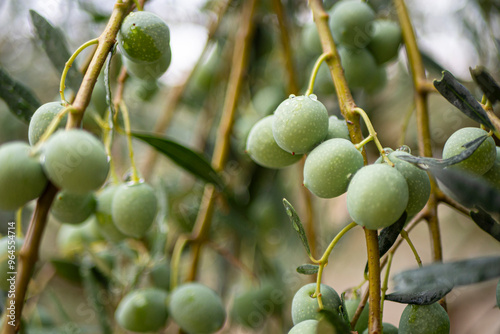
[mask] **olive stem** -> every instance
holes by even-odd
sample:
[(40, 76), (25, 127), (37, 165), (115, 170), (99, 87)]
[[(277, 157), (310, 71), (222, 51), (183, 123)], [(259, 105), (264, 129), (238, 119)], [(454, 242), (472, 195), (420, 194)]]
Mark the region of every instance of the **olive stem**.
[(178, 278), (180, 259), (184, 248), (189, 240), (185, 235), (181, 235), (177, 240), (174, 247), (171, 259), (170, 287), (172, 292), (177, 286), (178, 282)]
[(422, 268), (422, 263), (421, 259), (419, 255), (407, 232), (403, 229), (400, 233), (403, 239), (407, 242), (411, 249), (420, 268), (421, 266)]
[(129, 152), (130, 163), (131, 163), (132, 174), (131, 179), (132, 177), (132, 184), (136, 184), (140, 182), (140, 178), (138, 174), (137, 168), (135, 163), (134, 154), (132, 143), (131, 129), (128, 109), (123, 101), (121, 101), (120, 104), (120, 111), (122, 112), (124, 121), (125, 131), (127, 139), (127, 143)]
[(22, 224), (22, 213), (23, 207), (20, 207), (16, 212), (16, 236), (17, 238), (21, 238), (23, 237)]
[[(101, 124), (106, 126), (101, 126), (103, 133), (102, 138), (107, 156), (108, 156), (110, 167), (110, 171), (112, 182), (117, 185), (120, 181), (120, 180), (117, 174), (116, 169), (114, 162), (114, 159), (112, 158), (111, 149), (113, 137), (113, 129), (105, 123)], [(107, 119), (108, 117), (109, 119), (111, 111), (109, 108), (106, 112)]]
[(140, 4), (138, 0), (133, 0), (136, 7), (138, 11), (143, 11), (143, 7), (142, 4)]
[(305, 94), (307, 96), (312, 94), (317, 74), (322, 63), (328, 58), (332, 56), (332, 53), (322, 53), (315, 63), (311, 74), (309, 84)]
[(60, 85), (60, 94), (62, 102), (66, 104), (70, 104), (66, 101), (64, 93), (65, 87), (65, 82), (67, 74), (74, 61), (76, 58), (83, 50), (92, 45), (98, 44), (99, 42), (98, 38), (97, 38), (90, 40), (81, 45), (72, 55), (65, 64), (65, 66), (61, 76)]
[(358, 148), (358, 150), (368, 143), (368, 142), (372, 142), (370, 141), (374, 140), (374, 135), (373, 137), (370, 133), (370, 135), (364, 139), (360, 142), (354, 145), (357, 150)]
[[(357, 107), (353, 109), (353, 111), (359, 114), (363, 119), (368, 130), (370, 135), (367, 138), (373, 137), (373, 140), (379, 151), (384, 160), (389, 166), (394, 167), (394, 166), (393, 162), (389, 160), (386, 153), (377, 136), (377, 134), (368, 116), (364, 110), (358, 107)], [(367, 139), (364, 140), (356, 145), (360, 145), (361, 146), (365, 144), (361, 144)]]
[(319, 264), (319, 268), (317, 276), (317, 282), (316, 291), (314, 295), (318, 297), (318, 304), (320, 305), (320, 309), (322, 309), (321, 295), (320, 290), (320, 286), (322, 278), (323, 269), (328, 263), (328, 259), (335, 246), (338, 242), (348, 231), (359, 225), (354, 222), (352, 222), (346, 226), (336, 235), (327, 248), (318, 262)]
[(383, 311), (385, 298), (388, 287), (389, 276), (393, 258), (393, 253), (389, 253), (386, 267), (387, 266), (385, 274), (383, 283), (381, 289), (381, 301), (380, 308), (381, 316), (381, 320), (382, 322), (383, 315)]

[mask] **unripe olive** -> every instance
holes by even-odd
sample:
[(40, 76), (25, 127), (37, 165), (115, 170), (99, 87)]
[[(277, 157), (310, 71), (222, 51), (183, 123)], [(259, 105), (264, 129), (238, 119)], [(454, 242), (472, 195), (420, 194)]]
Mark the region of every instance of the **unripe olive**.
[(329, 139), (338, 138), (342, 138), (350, 141), (350, 137), (349, 133), (345, 119), (340, 119), (336, 116), (330, 116), (328, 121), (328, 132), (325, 141)]
[[(382, 330), (381, 334), (397, 334), (399, 333), (398, 328), (393, 325), (389, 323), (383, 322), (382, 325)], [(362, 333), (365, 334), (369, 334), (368, 332), (368, 328)]]
[(50, 137), (44, 145), (41, 160), (45, 171), (48, 177), (55, 185), (64, 190), (74, 193), (84, 194), (96, 190), (101, 187), (107, 177), (109, 169), (109, 165), (108, 158), (102, 143), (92, 135), (85, 131), (77, 129), (63, 131), (58, 131)]
[(94, 213), (96, 206), (96, 201), (93, 193), (77, 194), (71, 193), (67, 191), (59, 191), (57, 194), (51, 207), (51, 213), (60, 223), (78, 224), (84, 222), (90, 215)]
[(78, 225), (62, 224), (58, 232), (56, 243), (60, 253), (63, 257), (68, 258), (81, 254), (90, 243), (101, 239), (101, 237), (95, 217), (92, 216), (84, 222)]
[(115, 318), (118, 324), (123, 328), (130, 331), (143, 333), (144, 332), (157, 332), (166, 325), (168, 317), (167, 299), (168, 295), (164, 290), (153, 288), (144, 288), (146, 289), (136, 290), (129, 293), (121, 300), (115, 312)]
[[(309, 283), (299, 289), (294, 296), (291, 309), (293, 324), (296, 325), (301, 322), (310, 319), (318, 319), (320, 315), (318, 312), (319, 308), (317, 298), (312, 297), (316, 290), (316, 283)], [(339, 307), (341, 304), (340, 298), (335, 290), (329, 286), (321, 283), (320, 288), (320, 292), (322, 296), (322, 302), (325, 310), (331, 311), (337, 314), (339, 311)]]
[(408, 203), (406, 210), (408, 217), (412, 217), (423, 209), (429, 199), (431, 188), (429, 177), (427, 173), (423, 170), (410, 163), (400, 159), (398, 159), (398, 156), (406, 155), (410, 155), (409, 153), (402, 151), (396, 151), (389, 154), (388, 158), (394, 163), (395, 167), (402, 175), (406, 180), (408, 187), (409, 194)]
[(115, 225), (112, 218), (112, 201), (117, 190), (119, 186), (115, 185), (109, 185), (102, 190), (96, 197), (97, 203), (95, 213), (99, 227), (103, 236), (108, 240), (114, 242), (118, 242), (126, 238), (126, 237)]
[[(11, 237), (6, 236), (0, 239), (0, 290), (8, 291), (10, 290), (15, 291), (16, 276), (8, 274), (10, 272), (16, 272), (16, 269), (19, 258), (18, 255), (24, 241), (24, 239), (19, 238), (11, 236)], [(9, 265), (9, 260), (12, 262)]]
[[(356, 323), (354, 330), (358, 332), (358, 333), (362, 333), (368, 326), (369, 308), (369, 304), (367, 303), (363, 309)], [(346, 309), (349, 319), (349, 321), (351, 321), (355, 314), (361, 300), (359, 299), (347, 299), (343, 302), (345, 302)]]
[(170, 49), (170, 33), (169, 28), (163, 20), (151, 12), (140, 11), (131, 13), (124, 19), (117, 37), (119, 49), (129, 59), (137, 63), (151, 63), (160, 60)]
[(241, 294), (237, 295), (234, 300), (231, 311), (231, 317), (237, 322), (247, 327), (256, 329), (263, 326), (267, 318), (271, 315), (280, 311), (284, 300), (284, 294), (282, 290), (272, 283), (266, 283), (261, 286), (262, 287), (250, 289)]
[(284, 101), (279, 105), (274, 114), (275, 116), (272, 126), (273, 135), (277, 143), (282, 149), (293, 154), (301, 154), (309, 152), (318, 144), (325, 139), (328, 131), (328, 113), (324, 105), (318, 101), (315, 95), (303, 96), (297, 96), (291, 95), (288, 99)]
[(298, 161), (302, 158), (301, 154), (293, 155), (279, 147), (274, 138), (272, 128), (273, 121), (275, 117), (273, 114), (265, 117), (256, 123), (251, 129), (247, 139), (246, 147), (246, 151), (255, 162), (260, 165), (269, 168), (282, 168), (290, 165)]
[[(496, 147), (493, 138), (490, 136), (484, 141), (470, 157), (447, 168), (451, 168), (471, 172), (478, 175), (481, 175), (487, 172), (494, 164), (496, 157)], [(479, 128), (467, 127), (458, 130), (449, 137), (444, 146), (442, 155), (444, 159), (452, 157), (464, 151), (465, 147), (461, 146), (483, 135), (487, 135), (486, 131)]]
[(397, 169), (384, 164), (375, 164), (362, 167), (355, 175), (349, 185), (347, 192), (347, 208), (353, 220), (358, 224), (364, 226), (368, 229), (374, 230), (386, 227), (394, 223), (403, 213), (407, 207), (409, 195), (408, 186), (406, 180)]
[(151, 283), (156, 287), (167, 291), (170, 290), (170, 266), (169, 261), (163, 260), (154, 264), (150, 271), (149, 276)]
[(404, 310), (401, 316), (399, 326), (399, 334), (427, 334), (431, 333), (436, 334), (450, 334), (450, 322), (447, 312), (437, 303), (429, 305), (407, 305)]
[(317, 331), (319, 320), (310, 319), (301, 322), (295, 325), (288, 333), (289, 334), (317, 334)]
[(496, 151), (497, 153), (495, 161), (493, 165), (483, 176), (486, 180), (490, 182), (492, 185), (498, 189), (500, 189), (500, 147), (496, 147)]
[(387, 20), (375, 20), (373, 24), (373, 33), (372, 38), (367, 47), (372, 54), (379, 65), (387, 62), (393, 59), (397, 56), (399, 47), (402, 40), (401, 30), (399, 26), (396, 22)]
[(386, 86), (387, 82), (387, 73), (385, 68), (383, 67), (378, 67), (375, 73), (369, 81), (364, 87), (367, 92), (367, 93), (372, 94), (378, 93), (380, 91)]
[[(39, 140), (44, 133), (47, 128), (52, 121), (65, 107), (59, 102), (50, 102), (44, 104), (38, 108), (32, 116), (29, 124), (28, 135), (30, 145), (35, 145)], [(67, 115), (65, 115), (59, 124), (59, 128), (64, 128), (67, 120)]]
[(118, 229), (125, 235), (137, 238), (144, 236), (153, 223), (157, 213), (157, 198), (152, 187), (145, 183), (140, 183), (136, 184), (123, 184), (119, 186), (112, 200), (111, 213), (112, 211), (112, 219)]
[(187, 283), (180, 286), (173, 291), (170, 298), (169, 305), (170, 314), (175, 322), (185, 331), (191, 334), (207, 334), (214, 333), (223, 327), (226, 317), (226, 313), (220, 297), (211, 289), (199, 283)]
[(335, 138), (326, 141), (315, 148), (307, 157), (304, 166), (303, 174), (304, 178), (304, 186), (317, 196), (324, 198), (332, 198), (340, 195), (346, 192), (349, 182), (356, 171), (363, 167), (364, 161), (362, 155), (351, 142), (345, 139)]
[(341, 44), (353, 48), (363, 48), (370, 42), (373, 32), (373, 22), (375, 18), (375, 13), (367, 3), (360, 0), (344, 0), (336, 3), (330, 10), (330, 25), (334, 39)]
[(347, 82), (351, 88), (368, 88), (372, 89), (371, 82), (377, 75), (379, 70), (372, 55), (365, 49), (353, 49), (341, 48), (339, 51), (341, 62)]
[(127, 68), (128, 73), (137, 78), (146, 81), (155, 80), (165, 73), (169, 66), (171, 62), (171, 51), (169, 47), (165, 52), (165, 54), (161, 56), (161, 58), (153, 62), (147, 63), (137, 63), (125, 57), (122, 58), (124, 66)]
[(302, 37), (301, 35), (302, 42), (301, 44), (305, 52), (310, 55), (320, 55), (322, 52), (322, 47), (317, 28), (314, 22), (309, 22), (305, 24), (302, 30)]
[(0, 209), (5, 210), (15, 210), (23, 206), (28, 202), (40, 196), (47, 185), (47, 178), (44, 173), (38, 158), (32, 155), (30, 146), (23, 142), (8, 142), (0, 147)]

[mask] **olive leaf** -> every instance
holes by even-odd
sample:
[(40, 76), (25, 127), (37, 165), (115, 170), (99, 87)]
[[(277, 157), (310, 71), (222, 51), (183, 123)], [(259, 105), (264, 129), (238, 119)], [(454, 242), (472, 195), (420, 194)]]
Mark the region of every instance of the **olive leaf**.
[(453, 194), (453, 198), (466, 207), (471, 208), (478, 207), (492, 213), (500, 213), (500, 190), (496, 189), (492, 184), (480, 176), (459, 170), (449, 169), (442, 169), (432, 167), (429, 170), (439, 182), (440, 188), (444, 188)]
[(489, 136), (485, 135), (477, 138), (463, 145), (465, 150), (458, 154), (452, 157), (445, 159), (439, 159), (427, 157), (422, 157), (410, 155), (399, 155), (398, 158), (405, 161), (416, 164), (421, 168), (423, 167), (418, 165), (425, 165), (429, 167), (439, 167), (444, 168), (458, 163), (470, 157), (477, 149)]
[(308, 275), (312, 275), (317, 273), (319, 269), (319, 265), (311, 264), (303, 264), (296, 268), (296, 271), (301, 274)]
[(205, 181), (213, 184), (223, 189), (223, 181), (207, 159), (200, 154), (195, 152), (188, 148), (172, 140), (158, 136), (133, 132), (131, 135), (136, 138), (141, 140), (148, 144), (170, 159), (178, 165), (195, 176)]
[(347, 312), (347, 308), (345, 302), (345, 296), (346, 292), (344, 290), (341, 295), (341, 305), (339, 315), (343, 318), (344, 322), (350, 326), (350, 322), (348, 313)]
[(434, 80), (433, 84), (440, 94), (461, 111), (470, 118), (479, 123), (484, 125), (489, 128), (494, 130), (494, 127), (481, 105), (467, 89), (457, 81), (455, 77), (448, 71), (444, 71), (441, 80)]
[(469, 68), (472, 77), (484, 93), (489, 101), (493, 104), (500, 100), (500, 87), (495, 81), (491, 75), (489, 74), (485, 68), (481, 66), (477, 66), (475, 69)]
[(500, 256), (493, 257), (482, 257), (445, 263), (436, 263), (419, 268), (405, 271), (396, 274), (393, 278), (395, 285), (395, 290), (408, 291), (418, 291), (422, 286), (427, 287), (434, 287), (436, 291), (440, 288), (447, 288), (477, 283), (498, 277), (500, 277)]
[[(34, 10), (30, 10), (31, 20), (36, 30), (37, 35), (41, 42), (42, 42), (43, 48), (58, 73), (62, 73), (66, 63), (71, 56), (71, 54), (68, 49), (64, 33), (59, 29), (54, 27), (48, 20)], [(82, 80), (82, 75), (74, 68), (70, 68), (66, 78), (66, 82), (69, 87), (76, 92), (79, 88)]]
[(500, 241), (500, 223), (496, 222), (488, 213), (483, 210), (479, 209), (478, 213), (471, 210), (470, 215), (473, 221), (484, 231), (489, 234), (498, 241)]
[(292, 205), (285, 199), (283, 199), (283, 204), (285, 207), (286, 212), (291, 222), (294, 229), (297, 233), (303, 244), (309, 257), (311, 257), (312, 256), (306, 234), (300, 219), (298, 215)]
[(21, 120), (28, 124), (33, 114), (41, 104), (30, 89), (13, 79), (9, 75), (4, 69), (0, 67), (0, 98), (4, 100), (12, 113)]
[(397, 291), (387, 295), (385, 297), (386, 300), (407, 304), (424, 305), (429, 305), (434, 303), (438, 301), (448, 294), (452, 289), (454, 287), (445, 281), (441, 284), (439, 283), (421, 286), (420, 285), (417, 289), (404, 291)]

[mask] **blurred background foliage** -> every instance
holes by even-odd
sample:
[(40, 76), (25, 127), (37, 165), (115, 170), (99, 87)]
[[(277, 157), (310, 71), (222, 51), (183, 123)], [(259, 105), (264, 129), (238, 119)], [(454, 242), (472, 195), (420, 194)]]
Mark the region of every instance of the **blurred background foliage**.
[[(279, 282), (284, 302), (269, 319), (264, 318), (253, 331), (232, 320), (222, 329), (224, 333), (274, 333), (286, 331), (291, 325), (289, 307), (294, 292), (311, 278), (295, 273), (295, 267), (309, 261), (286, 216), (281, 201), (285, 196), (304, 217), (307, 208), (299, 165), (275, 172), (255, 165), (244, 152), (246, 137), (251, 126), (262, 117), (272, 113), (278, 104), (290, 94), (305, 91), (312, 66), (321, 52), (307, 2), (302, 0), (283, 0), (294, 64), (300, 91), (290, 93), (290, 79), (285, 68), (281, 34), (271, 1), (261, 1), (256, 14), (252, 48), (233, 130), (230, 157), (223, 174), (233, 197), (231, 201), (218, 203), (210, 238), (212, 245), (204, 248), (200, 280), (220, 292), (230, 309), (235, 296), (252, 288), (252, 276), (231, 264), (226, 252), (232, 255), (262, 281)], [(144, 240), (108, 243), (98, 239), (75, 256), (63, 256), (61, 242), (56, 242), (60, 224), (51, 217), (42, 245), (41, 256), (31, 287), (25, 315), (31, 333), (48, 333), (55, 328), (62, 333), (97, 333), (99, 318), (86, 285), (82, 283), (81, 271), (87, 262), (100, 280), (99, 290), (109, 317), (120, 298), (129, 288), (154, 284), (155, 267), (167, 263), (176, 239), (194, 226), (204, 184), (160, 156), (149, 179), (161, 196), (161, 209), (155, 227)], [(484, 65), (498, 82), (500, 78), (500, 3), (496, 0), (407, 0), (429, 79), (440, 78), (442, 69), (448, 70), (481, 99), (481, 93), (470, 78), (469, 67)], [(37, 37), (29, 15), (30, 8), (37, 11), (64, 33), (70, 53), (86, 41), (99, 35), (104, 28), (115, 1), (79, 0), (7, 0), (0, 2), (0, 64), (12, 77), (31, 89), (43, 104), (58, 99), (60, 73), (54, 68)], [(145, 9), (162, 17), (171, 28), (172, 66), (157, 82), (144, 82), (131, 78), (126, 83), (124, 97), (130, 110), (132, 130), (150, 132), (166, 110), (166, 94), (184, 81), (202, 53), (207, 37), (207, 26), (214, 16), (218, 0), (150, 0)], [(174, 112), (169, 126), (164, 135), (210, 157), (224, 99), (241, 0), (233, 0), (230, 5)], [(405, 143), (417, 154), (412, 86), (403, 47), (397, 59), (389, 64), (387, 85), (377, 93), (353, 92), (355, 100), (369, 115), (384, 147), (396, 148)], [(498, 333), (500, 329), (498, 310), (494, 311), (494, 284), (490, 282), (454, 291), (447, 297), (453, 334)], [(500, 246), (465, 218), (443, 206), (439, 211), (445, 260), (499, 253)], [(324, 276), (325, 282), (341, 292), (362, 282), (366, 255), (362, 229), (354, 229), (338, 244)], [(322, 252), (331, 239), (350, 219), (342, 196), (331, 200), (312, 198), (313, 217), (316, 228), (316, 253)], [(435, 157), (440, 157), (443, 143), (457, 129), (474, 124), (438, 95), (433, 93), (429, 99), (432, 142)], [(27, 141), (28, 128), (0, 100), (0, 143), (16, 140)], [(314, 90), (331, 115), (340, 115), (330, 75), (323, 64)], [(425, 264), (431, 262), (431, 256), (426, 226), (420, 226), (411, 233)], [(120, 173), (126, 176), (129, 164), (124, 138), (117, 135), (112, 152)], [(415, 266), (409, 249), (401, 247), (394, 260), (392, 273)], [(397, 20), (390, 0), (369, 1), (379, 16)], [(103, 82), (98, 82), (89, 109), (102, 113), (105, 108)], [(383, 320), (397, 325), (403, 306), (387, 302)], [(138, 165), (143, 171), (150, 149), (144, 143), (134, 141)], [(33, 202), (23, 210), (22, 222), (25, 229), (34, 206)], [(116, 78), (120, 65), (119, 57), (113, 57), (112, 78)], [(87, 50), (77, 58), (77, 69), (82, 66), (91, 53)], [(367, 145), (370, 163), (377, 158), (375, 145)], [(98, 134), (100, 129), (88, 118), (83, 126)], [(14, 220), (14, 212), (0, 212), (0, 221)], [(112, 280), (106, 268), (110, 269), (121, 285)], [(175, 325), (170, 325), (164, 333), (176, 332)], [(336, 1), (324, 0), (328, 9)], [(1, 223), (0, 232), (5, 233), (7, 224)], [(190, 261), (187, 252), (183, 264)], [(404, 132), (405, 119), (409, 125)]]

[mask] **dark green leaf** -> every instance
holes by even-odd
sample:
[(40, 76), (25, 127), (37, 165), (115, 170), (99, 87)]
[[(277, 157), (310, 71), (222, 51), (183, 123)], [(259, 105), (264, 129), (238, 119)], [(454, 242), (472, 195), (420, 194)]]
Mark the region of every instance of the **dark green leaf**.
[(222, 188), (223, 186), (223, 181), (205, 157), (174, 141), (161, 137), (147, 134), (131, 133), (132, 136), (141, 140), (150, 145), (161, 153), (170, 158), (174, 162), (195, 176), (207, 182), (212, 183)]
[(459, 154), (449, 158), (445, 159), (439, 159), (426, 157), (422, 157), (409, 155), (401, 155), (397, 157), (401, 159), (411, 163), (425, 165), (431, 167), (439, 167), (444, 168), (458, 163), (466, 159), (472, 155), (476, 150), (488, 137), (486, 134), (473, 140), (463, 145), (466, 149)]
[(430, 168), (430, 171), (440, 183), (440, 187), (446, 188), (451, 193), (453, 198), (463, 205), (470, 208), (476, 207), (480, 207), (489, 212), (496, 213), (500, 213), (500, 191), (492, 186), (490, 182), (479, 176), (459, 170), (449, 169)]
[(482, 124), (491, 129), (495, 129), (481, 105), (467, 89), (455, 79), (451, 73), (447, 71), (443, 71), (443, 76), (440, 81), (434, 79), (434, 85), (441, 95), (447, 99), (452, 104), (460, 110), (466, 115), (475, 121)]
[(347, 310), (345, 302), (345, 296), (346, 292), (344, 290), (341, 295), (341, 303), (342, 303), (340, 311), (340, 315), (346, 324), (350, 327), (350, 323), (349, 316), (347, 312)]
[(421, 286), (417, 289), (408, 291), (399, 291), (386, 295), (385, 298), (387, 300), (406, 304), (425, 305), (429, 305), (434, 303), (438, 301), (448, 294), (452, 290), (453, 286), (444, 281), (441, 285), (438, 280), (437, 284), (433, 284), (425, 286)]
[[(62, 73), (66, 63), (71, 56), (71, 54), (68, 49), (65, 36), (61, 30), (56, 28), (45, 18), (34, 10), (30, 10), (30, 14), (32, 22), (36, 30), (38, 38), (42, 41), (43, 47), (48, 57), (60, 75)], [(82, 75), (73, 67), (68, 72), (66, 79), (67, 86), (71, 88), (75, 93), (79, 89), (82, 79)]]
[(28, 124), (33, 114), (41, 104), (30, 89), (11, 78), (5, 70), (0, 67), (0, 98), (4, 100), (12, 113), (21, 120)]
[(80, 274), (80, 265), (74, 262), (61, 259), (53, 259), (50, 261), (57, 274), (65, 279), (74, 283), (82, 283), (82, 278)]
[(300, 219), (298, 215), (292, 205), (285, 199), (283, 199), (283, 203), (285, 207), (287, 215), (288, 215), (294, 229), (296, 231), (304, 246), (308, 255), (311, 257), (311, 253), (306, 234)]
[(431, 71), (438, 73), (442, 73), (445, 69), (435, 60), (427, 53), (422, 50), (419, 50), (421, 54), (423, 63), (425, 68)]
[(500, 224), (493, 219), (488, 213), (482, 210), (477, 211), (479, 212), (470, 211), (470, 215), (472, 219), (479, 227), (498, 241), (500, 241)]
[(298, 273), (306, 275), (312, 275), (317, 273), (319, 269), (319, 265), (313, 264), (303, 264), (305, 265), (300, 265), (296, 270)]
[(437, 263), (422, 267), (417, 269), (409, 270), (396, 274), (393, 278), (397, 290), (408, 291), (417, 291), (421, 286), (452, 287), (477, 283), (495, 278), (500, 276), (500, 257), (483, 257), (445, 263)]
[(319, 311), (321, 315), (319, 319), (318, 327), (317, 329), (317, 333), (332, 334), (351, 334), (350, 328), (339, 314), (332, 312), (333, 311), (323, 309)]
[(481, 66), (478, 66), (474, 69), (470, 68), (471, 75), (474, 80), (479, 86), (486, 96), (489, 101), (493, 104), (500, 100), (500, 87), (495, 81), (491, 75), (487, 72), (485, 68)]

